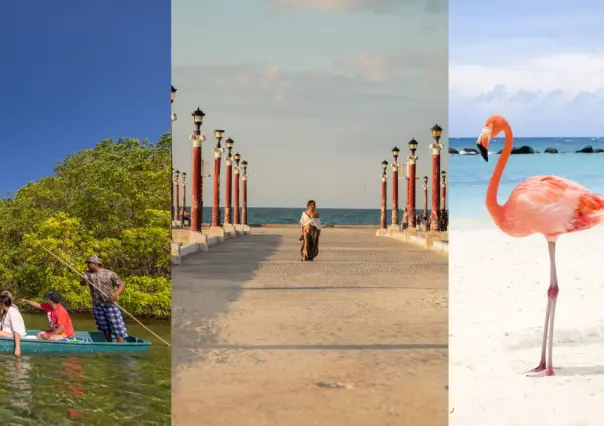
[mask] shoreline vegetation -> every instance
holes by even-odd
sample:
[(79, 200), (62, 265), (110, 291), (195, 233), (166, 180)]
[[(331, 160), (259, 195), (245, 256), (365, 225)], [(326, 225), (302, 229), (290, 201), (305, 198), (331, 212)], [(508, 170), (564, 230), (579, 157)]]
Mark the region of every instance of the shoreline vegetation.
[(17, 191), (0, 200), (0, 286), (9, 290), (18, 298), (41, 300), (46, 292), (57, 291), (62, 295), (66, 308), (71, 312), (83, 313), (91, 311), (91, 297), (88, 289), (79, 284), (80, 278), (45, 252), (43, 248), (50, 250), (75, 268), (84, 272), (86, 258), (93, 254), (98, 255), (108, 269), (115, 271), (126, 284), (126, 289), (117, 303), (136, 316), (169, 319), (171, 314), (170, 211), (170, 200), (171, 134), (166, 133), (156, 143), (128, 138), (102, 140), (92, 149), (86, 149), (70, 155), (55, 166), (55, 174), (27, 184)]
[[(477, 149), (473, 148), (467, 148), (457, 149), (449, 146), (448, 151), (449, 155), (478, 155), (479, 153)], [(542, 153), (527, 145), (523, 145), (521, 146), (513, 148), (511, 154), (538, 154)], [(590, 145), (587, 145), (580, 150), (576, 150), (568, 153), (581, 153), (585, 154), (596, 153), (604, 153), (604, 149), (600, 148), (594, 148)], [(542, 152), (545, 154), (558, 154), (559, 152), (556, 148), (548, 147)], [(496, 154), (501, 154), (503, 150), (499, 150)]]

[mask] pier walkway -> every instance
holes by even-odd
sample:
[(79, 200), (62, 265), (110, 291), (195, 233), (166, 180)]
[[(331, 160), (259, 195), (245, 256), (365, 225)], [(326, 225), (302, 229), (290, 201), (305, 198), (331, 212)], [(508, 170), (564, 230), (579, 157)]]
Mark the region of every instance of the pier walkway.
[(319, 257), (313, 262), (300, 262), (298, 228), (254, 228), (251, 235), (230, 240), (206, 252), (191, 255), (173, 270), (173, 346), (172, 419), (175, 426), (242, 426), (295, 426), (446, 425), (448, 413), (447, 307), (448, 265), (446, 255), (375, 235), (375, 229), (335, 228), (322, 230)]

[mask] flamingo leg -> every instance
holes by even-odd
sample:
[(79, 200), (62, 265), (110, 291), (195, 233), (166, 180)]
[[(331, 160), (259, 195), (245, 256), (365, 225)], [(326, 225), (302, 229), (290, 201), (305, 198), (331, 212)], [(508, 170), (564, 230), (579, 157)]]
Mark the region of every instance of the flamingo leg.
[[(545, 375), (549, 376), (554, 375), (553, 364), (553, 335), (556, 303), (559, 290), (557, 279), (555, 260), (555, 241), (548, 241), (548, 248), (550, 260), (550, 285), (547, 292), (548, 298), (542, 344), (541, 358), (538, 366), (531, 371), (536, 372), (541, 372), (545, 370)], [(547, 363), (546, 360), (546, 345), (547, 347)]]
[(546, 352), (549, 323), (550, 316), (552, 303), (551, 299), (548, 297), (543, 334), (542, 345), (541, 357), (538, 366), (531, 370), (531, 372), (538, 372), (546, 370)]

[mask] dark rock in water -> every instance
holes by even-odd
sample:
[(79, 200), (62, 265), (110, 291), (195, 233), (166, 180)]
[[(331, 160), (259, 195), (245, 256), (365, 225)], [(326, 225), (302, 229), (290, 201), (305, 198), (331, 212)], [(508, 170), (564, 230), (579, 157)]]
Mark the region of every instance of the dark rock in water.
[(524, 146), (519, 147), (517, 148), (513, 148), (511, 154), (535, 154), (535, 150), (532, 147), (524, 145)]
[(590, 145), (588, 145), (586, 146), (580, 150), (576, 151), (576, 153), (594, 153), (594, 150), (592, 146)]
[(467, 154), (471, 154), (478, 155), (479, 153), (477, 149), (471, 148), (463, 148), (463, 151), (467, 153)]
[(451, 154), (459, 154), (459, 151), (454, 148), (450, 147), (448, 149), (448, 153)]
[(604, 149), (598, 148), (599, 149), (594, 149), (593, 152), (596, 153), (604, 153)]
[(545, 153), (553, 154), (557, 154), (558, 152), (558, 150), (554, 148), (550, 147), (549, 147), (545, 149), (544, 152)]
[[(525, 146), (517, 147), (512, 149), (511, 154), (533, 154), (537, 153), (532, 147), (524, 145)], [(501, 154), (503, 150), (502, 149), (497, 152), (497, 154)]]

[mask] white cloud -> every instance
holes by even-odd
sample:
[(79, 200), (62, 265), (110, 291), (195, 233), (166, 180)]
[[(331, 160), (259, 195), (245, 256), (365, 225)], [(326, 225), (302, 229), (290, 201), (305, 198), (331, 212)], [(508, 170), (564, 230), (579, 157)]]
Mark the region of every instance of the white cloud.
[(504, 86), (508, 92), (517, 92), (522, 91), (535, 92), (539, 91), (547, 93), (559, 90), (571, 98), (584, 91), (589, 92), (595, 92), (604, 87), (604, 53), (561, 53), (552, 55), (522, 58), (505, 66), (486, 66), (467, 64), (451, 64), (450, 69), (450, 93), (457, 98), (474, 98), (492, 90), (499, 85)]
[(355, 57), (344, 62), (345, 67), (359, 71), (366, 78), (371, 81), (399, 80), (404, 79), (408, 81), (412, 84), (417, 81), (426, 80), (438, 85), (446, 90), (448, 58), (445, 50), (440, 54), (434, 51), (426, 52), (416, 52), (411, 51), (403, 53), (389, 53), (367, 52), (362, 53)]

